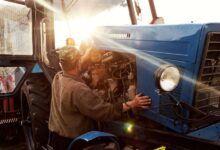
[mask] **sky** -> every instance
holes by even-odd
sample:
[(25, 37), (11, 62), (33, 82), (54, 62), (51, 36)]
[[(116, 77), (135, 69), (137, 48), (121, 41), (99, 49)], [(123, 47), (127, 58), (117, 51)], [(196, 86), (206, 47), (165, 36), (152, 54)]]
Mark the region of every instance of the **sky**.
[[(155, 4), (157, 11), (158, 16), (164, 17), (165, 23), (169, 24), (182, 23), (196, 23), (215, 22), (220, 22), (220, 10), (219, 8), (220, 4), (220, 0), (155, 0)], [(142, 1), (146, 1), (144, 0), (139, 0)]]
[[(156, 7), (158, 16), (163, 17), (165, 21), (165, 23), (169, 24), (182, 23), (188, 23), (195, 22), (193, 23), (213, 22), (220, 22), (220, 10), (219, 8), (220, 4), (220, 0), (154, 0), (155, 2)], [(143, 18), (147, 20), (143, 22), (148, 23), (150, 19), (149, 16), (149, 7), (147, 6), (148, 2), (148, 0), (138, 0), (141, 5), (143, 6), (142, 8)], [(99, 6), (100, 4), (100, 0), (89, 0), (92, 2), (99, 1), (99, 3), (93, 3)], [(0, 4), (4, 7), (5, 2), (2, 0), (0, 0)], [(117, 0), (113, 0), (113, 2), (115, 1)], [(84, 0), (79, 0), (82, 1)]]

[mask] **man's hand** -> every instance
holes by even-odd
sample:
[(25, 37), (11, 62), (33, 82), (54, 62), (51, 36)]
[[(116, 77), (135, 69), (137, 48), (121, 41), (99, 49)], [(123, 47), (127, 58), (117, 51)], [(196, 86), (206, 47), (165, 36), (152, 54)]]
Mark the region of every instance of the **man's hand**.
[(126, 111), (132, 108), (141, 108), (148, 109), (150, 107), (151, 103), (151, 98), (148, 96), (140, 96), (143, 94), (139, 93), (141, 94), (137, 94), (134, 99), (125, 103), (123, 103), (123, 111)]
[(150, 97), (148, 96), (140, 96), (143, 94), (139, 93), (141, 94), (136, 95), (134, 99), (130, 101), (132, 109), (133, 108), (137, 108), (135, 107), (144, 108), (146, 109), (150, 107), (151, 101)]

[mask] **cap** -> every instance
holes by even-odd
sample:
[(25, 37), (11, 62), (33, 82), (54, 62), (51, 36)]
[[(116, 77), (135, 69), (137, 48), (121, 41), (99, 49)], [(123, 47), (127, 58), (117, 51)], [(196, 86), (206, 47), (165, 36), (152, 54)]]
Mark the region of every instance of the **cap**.
[(75, 46), (76, 44), (74, 39), (70, 37), (66, 39), (66, 45), (69, 46)]
[(57, 51), (59, 58), (60, 62), (68, 62), (73, 60), (80, 56), (79, 50), (75, 47), (73, 46), (66, 46), (62, 48)]

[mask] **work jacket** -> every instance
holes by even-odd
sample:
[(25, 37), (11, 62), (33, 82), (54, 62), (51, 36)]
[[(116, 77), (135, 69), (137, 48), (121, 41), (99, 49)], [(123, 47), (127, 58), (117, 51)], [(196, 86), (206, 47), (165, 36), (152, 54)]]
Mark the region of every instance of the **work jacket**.
[(74, 138), (82, 134), (94, 129), (94, 121), (105, 121), (114, 119), (120, 117), (122, 113), (122, 103), (111, 104), (111, 103), (104, 102), (104, 100), (100, 98), (95, 94), (93, 92), (81, 79), (75, 76), (67, 74), (63, 72), (58, 72), (55, 76), (52, 85), (52, 94), (51, 107), (49, 121), (49, 130), (56, 133), (61, 136), (70, 138)]

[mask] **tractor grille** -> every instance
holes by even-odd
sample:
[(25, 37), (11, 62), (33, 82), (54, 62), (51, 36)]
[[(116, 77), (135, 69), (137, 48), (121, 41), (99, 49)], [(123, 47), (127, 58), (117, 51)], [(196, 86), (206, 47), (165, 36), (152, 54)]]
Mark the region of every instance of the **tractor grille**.
[(200, 110), (207, 113), (220, 113), (220, 32), (212, 32), (207, 35), (207, 36), (205, 48), (201, 65), (200, 72), (198, 79), (197, 87), (195, 92), (195, 107)]

